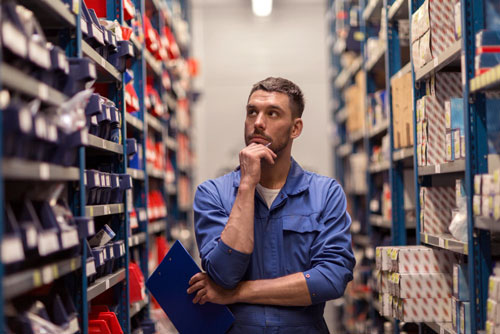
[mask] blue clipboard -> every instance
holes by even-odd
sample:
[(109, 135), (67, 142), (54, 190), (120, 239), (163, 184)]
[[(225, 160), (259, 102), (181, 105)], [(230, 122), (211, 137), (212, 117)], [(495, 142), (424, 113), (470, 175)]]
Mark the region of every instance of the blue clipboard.
[(189, 294), (186, 292), (189, 286), (189, 281), (193, 275), (201, 271), (193, 259), (183, 246), (180, 241), (176, 241), (160, 264), (146, 282), (146, 286), (160, 305), (174, 325), (180, 334), (192, 334), (196, 333), (217, 334), (225, 333), (230, 327), (234, 321), (234, 317), (230, 311), (226, 306), (209, 303), (203, 305), (191, 303), (197, 293)]

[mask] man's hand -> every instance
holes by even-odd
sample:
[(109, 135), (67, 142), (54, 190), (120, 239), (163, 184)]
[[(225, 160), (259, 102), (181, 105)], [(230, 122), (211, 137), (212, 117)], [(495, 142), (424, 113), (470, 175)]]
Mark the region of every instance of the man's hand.
[(264, 145), (255, 143), (252, 143), (240, 151), (239, 155), (241, 174), (241, 183), (245, 183), (251, 186), (255, 186), (259, 183), (261, 175), (261, 161), (264, 160), (273, 165), (277, 155), (273, 151)]
[(225, 305), (234, 303), (236, 290), (227, 290), (222, 288), (212, 281), (206, 273), (197, 273), (191, 278), (189, 282), (190, 286), (187, 291), (188, 295), (197, 291), (195, 298), (193, 299), (193, 303), (198, 303), (202, 305), (208, 302)]

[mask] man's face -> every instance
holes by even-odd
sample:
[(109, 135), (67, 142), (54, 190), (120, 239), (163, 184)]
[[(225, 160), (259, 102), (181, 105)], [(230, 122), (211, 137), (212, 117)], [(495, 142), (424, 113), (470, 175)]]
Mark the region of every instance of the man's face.
[(287, 95), (279, 92), (269, 92), (261, 90), (256, 90), (250, 97), (247, 106), (247, 111), (245, 123), (245, 142), (247, 146), (252, 143), (257, 143), (265, 145), (271, 143), (269, 148), (278, 155), (292, 140), (291, 136), (294, 122), (289, 104), (289, 99)]

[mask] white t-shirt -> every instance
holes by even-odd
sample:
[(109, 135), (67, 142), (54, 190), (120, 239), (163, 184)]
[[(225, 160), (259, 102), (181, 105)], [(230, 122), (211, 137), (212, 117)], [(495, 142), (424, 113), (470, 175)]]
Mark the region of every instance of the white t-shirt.
[(257, 190), (260, 195), (265, 201), (268, 207), (269, 208), (270, 208), (273, 202), (279, 193), (281, 189), (282, 188), (276, 189), (271, 189), (263, 187), (259, 182), (256, 187)]

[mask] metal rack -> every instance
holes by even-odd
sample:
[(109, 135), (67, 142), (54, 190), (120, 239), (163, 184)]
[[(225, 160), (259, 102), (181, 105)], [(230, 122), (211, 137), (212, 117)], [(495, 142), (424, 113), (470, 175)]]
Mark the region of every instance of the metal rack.
[[(467, 260), (470, 292), (472, 333), (478, 333), (484, 330), (486, 314), (487, 280), (491, 270), (490, 233), (499, 232), (498, 223), (486, 218), (473, 218), (472, 201), (474, 175), (488, 172), (488, 156), (486, 130), (485, 92), (500, 89), (500, 65), (481, 75), (474, 77), (475, 33), (484, 28), (483, 1), (461, 0), (462, 38), (454, 43), (441, 54), (419, 69), (415, 69), (412, 59), (408, 62), (403, 60), (397, 21), (401, 19), (408, 19), (424, 1), (420, 0), (357, 1), (327, 2), (330, 48), (331, 111), (337, 137), (333, 140), (334, 162), (337, 180), (345, 186), (348, 161), (351, 154), (363, 151), (370, 155), (373, 143), (386, 131), (391, 136), (390, 161), (367, 165), (367, 175), (368, 191), (366, 195), (357, 190), (346, 190), (353, 218), (353, 243), (361, 248), (374, 247), (372, 235), (386, 229), (391, 232), (391, 245), (404, 245), (410, 243), (424, 244), (459, 254)], [(410, 147), (395, 150), (390, 80), (411, 72), (413, 84), (413, 110), (417, 109), (415, 101), (425, 93), (424, 81), (440, 71), (461, 71), (464, 101), (466, 153), (466, 159), (430, 166), (418, 166), (416, 144)], [(468, 219), (468, 242), (458, 241), (450, 235), (434, 235), (420, 231), (420, 204), (418, 200), (414, 202), (416, 222), (407, 216), (403, 199), (404, 185), (403, 171), (412, 168), (415, 198), (419, 199), (420, 187), (446, 183), (457, 178), (465, 178)], [(371, 72), (381, 68), (378, 57), (382, 49), (385, 57), (384, 68), (388, 114), (387, 130), (383, 125), (350, 134), (346, 126), (348, 116), (345, 108), (343, 91), (352, 84), (354, 75), (360, 70), (367, 76), (365, 89), (368, 94), (374, 91), (375, 84), (370, 77)], [(377, 186), (373, 180), (388, 172), (391, 193), (392, 219), (388, 221), (366, 209), (364, 215), (359, 215), (361, 202), (370, 200)], [(360, 17), (360, 55), (347, 67), (340, 66), (340, 53), (347, 49), (335, 47), (344, 44), (338, 40), (347, 33), (343, 30), (353, 17)], [(372, 23), (380, 23), (380, 9), (385, 10), (386, 41), (385, 47), (371, 55), (366, 53), (366, 42), (371, 33)], [(421, 324), (427, 331), (441, 333), (453, 333), (449, 327), (438, 324)], [(417, 142), (415, 113), (413, 111), (413, 143)], [(415, 225), (416, 234), (407, 230), (408, 225)], [(373, 303), (372, 308), (381, 307)], [(396, 334), (399, 328), (394, 325)]]
[[(147, 112), (144, 100), (148, 76), (153, 76), (158, 84), (166, 71), (174, 82), (180, 79), (173, 70), (174, 62), (169, 63), (157, 60), (133, 34), (131, 40), (135, 55), (131, 62), (135, 89), (137, 93), (140, 107), (135, 116), (126, 112), (125, 91), (126, 77), (84, 40), (81, 25), (83, 0), (70, 1), (62, 0), (16, 1), (33, 11), (43, 29), (59, 30), (67, 43), (61, 46), (69, 57), (90, 59), (95, 66), (98, 83), (106, 86), (109, 93), (106, 97), (116, 104), (121, 117), (121, 135), (118, 143), (85, 133), (86, 147), (78, 148), (78, 165), (69, 167), (43, 162), (29, 161), (4, 156), (2, 151), (4, 136), (0, 136), (0, 211), (5, 212), (5, 200), (9, 200), (9, 194), (4, 191), (4, 183), (43, 183), (65, 182), (68, 194), (68, 202), (75, 217), (95, 217), (97, 227), (105, 220), (112, 222), (116, 235), (115, 239), (123, 242), (118, 253), (114, 252), (115, 271), (90, 283), (89, 278), (96, 274), (96, 264), (86, 246), (86, 239), (95, 233), (94, 220), (90, 219), (78, 227), (79, 253), (52, 261), (45, 261), (41, 264), (6, 274), (4, 265), (0, 263), (0, 274), (3, 284), (0, 294), (1, 303), (0, 310), (0, 332), (7, 332), (4, 307), (9, 300), (22, 296), (41, 286), (62, 281), (74, 290), (74, 302), (79, 315), (77, 323), (73, 321), (64, 333), (88, 333), (89, 302), (110, 289), (114, 289), (117, 308), (116, 313), (124, 333), (137, 332), (132, 326), (131, 318), (149, 319), (150, 297), (133, 304), (129, 303), (129, 262), (133, 261), (139, 264), (144, 277), (149, 277), (148, 265), (150, 242), (150, 236), (159, 235), (172, 242), (170, 230), (179, 223), (187, 226), (191, 224), (191, 207), (179, 207), (179, 174), (190, 178), (190, 166), (177, 166), (178, 145), (175, 124), (177, 99), (182, 97), (157, 86), (162, 102), (169, 111), (174, 125)], [(85, 197), (86, 169), (95, 169), (99, 163), (110, 165), (108, 172), (131, 175), (133, 182), (133, 190), (125, 191), (123, 203), (95, 205), (86, 205)], [(21, 71), (9, 63), (0, 62), (0, 87), (30, 98), (38, 98), (45, 106), (56, 107), (69, 100), (68, 96)], [(165, 171), (152, 168), (146, 162), (146, 138), (152, 134), (157, 135), (173, 165), (176, 182), (166, 184)], [(140, 16), (146, 12), (146, 5), (153, 5), (156, 9), (151, 18), (155, 27), (160, 30), (166, 22), (162, 11), (168, 9), (172, 12), (172, 2), (165, 0), (132, 0)], [(148, 193), (151, 186), (161, 190), (168, 207), (168, 216), (150, 223), (148, 209)], [(127, 138), (135, 138), (143, 163), (141, 168), (129, 168), (129, 160), (127, 156)], [(107, 0), (107, 18), (118, 21), (123, 26), (131, 26), (123, 20), (123, 2)], [(3, 213), (0, 217), (0, 239), (3, 243), (5, 218)], [(186, 19), (187, 3), (180, 0), (182, 18)], [(189, 50), (181, 49), (181, 56), (186, 59), (189, 55)], [(0, 113), (0, 134), (3, 127), (3, 113)], [(132, 230), (131, 223), (138, 226)], [(182, 92), (190, 98), (189, 92)]]

